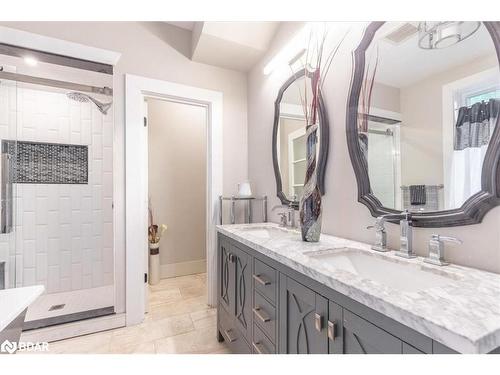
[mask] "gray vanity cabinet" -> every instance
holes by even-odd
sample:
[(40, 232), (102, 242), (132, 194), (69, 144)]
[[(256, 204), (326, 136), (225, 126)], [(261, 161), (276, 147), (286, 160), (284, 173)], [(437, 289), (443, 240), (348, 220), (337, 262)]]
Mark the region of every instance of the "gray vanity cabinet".
[(233, 351), (246, 353), (251, 351), (248, 343), (251, 339), (252, 317), (251, 300), (251, 256), (233, 243), (227, 240), (219, 239), (218, 260), (218, 311), (219, 339), (226, 341)]
[(329, 300), (328, 313), (328, 321), (326, 322), (327, 336), (328, 336), (329, 352), (331, 354), (344, 354), (344, 343), (343, 339), (344, 335), (343, 330), (343, 308), (339, 305)]
[(280, 315), (279, 321), (280, 329), (280, 353), (285, 354), (328, 354), (328, 343), (326, 323), (328, 315), (328, 303), (327, 299), (285, 275), (280, 274), (280, 303), (279, 307)]
[(403, 342), (399, 339), (395, 337), (353, 313), (347, 310), (343, 310), (343, 330), (344, 354), (402, 354)]
[(218, 259), (218, 281), (219, 305), (225, 309), (226, 311), (230, 313), (235, 311), (235, 274), (234, 259), (230, 249), (230, 244), (227, 240), (221, 239), (219, 240)]
[(280, 326), (280, 353), (287, 354), (328, 354), (328, 342), (326, 326), (326, 320), (328, 316), (328, 300), (310, 289), (298, 283), (289, 277), (282, 274), (280, 276), (280, 304), (279, 308), (280, 314), (279, 322)]
[[(225, 341), (234, 353), (331, 354), (361, 354), (382, 353), (386, 354), (455, 353), (451, 349), (363, 304), (359, 303), (336, 291), (220, 233), (218, 239), (218, 340)], [(500, 352), (500, 348), (493, 352)]]
[(252, 321), (252, 257), (239, 247), (234, 245), (231, 247), (231, 251), (234, 256), (235, 288), (235, 324), (249, 342), (251, 337)]

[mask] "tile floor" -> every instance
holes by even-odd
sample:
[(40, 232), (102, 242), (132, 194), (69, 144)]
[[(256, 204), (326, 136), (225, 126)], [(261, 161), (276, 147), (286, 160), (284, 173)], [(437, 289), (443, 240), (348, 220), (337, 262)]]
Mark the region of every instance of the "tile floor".
[(50, 353), (115, 354), (176, 354), (187, 353), (194, 354), (201, 353), (212, 354), (229, 352), (223, 343), (218, 343), (216, 339), (216, 309), (208, 307), (206, 303), (206, 273), (161, 280), (159, 284), (150, 287), (149, 305), (149, 312), (141, 325), (121, 328), (50, 343)]

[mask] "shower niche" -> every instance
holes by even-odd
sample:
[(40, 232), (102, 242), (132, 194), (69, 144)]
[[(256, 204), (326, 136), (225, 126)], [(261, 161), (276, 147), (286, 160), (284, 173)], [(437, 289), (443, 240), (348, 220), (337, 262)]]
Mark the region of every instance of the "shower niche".
[(2, 152), (8, 154), (10, 166), (12, 183), (51, 184), (88, 184), (88, 146), (84, 145), (59, 144), (55, 143), (45, 143), (14, 141), (8, 141), (2, 140)]
[(28, 309), (24, 331), (111, 314), (115, 313), (114, 249), (113, 232), (113, 114), (112, 67), (95, 63), (75, 62), (68, 58), (47, 60), (45, 55), (30, 51), (38, 60), (37, 67), (27, 66), (17, 52), (9, 53), (9, 46), (2, 46), (0, 59), (0, 96), (0, 122), (2, 215), (0, 241), (0, 263), (3, 267), (1, 287), (12, 288), (43, 284), (46, 292)]

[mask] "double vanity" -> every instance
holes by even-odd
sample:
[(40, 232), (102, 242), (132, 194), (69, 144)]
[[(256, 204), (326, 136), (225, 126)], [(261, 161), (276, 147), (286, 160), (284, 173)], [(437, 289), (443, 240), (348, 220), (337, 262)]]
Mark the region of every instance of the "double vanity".
[(225, 341), (234, 353), (339, 353), (500, 353), (500, 275), (454, 265), (442, 267), (424, 262), (420, 257), (408, 259), (398, 256), (393, 251), (383, 252), (372, 250), (370, 245), (323, 234), (317, 243), (303, 242), (298, 231), (271, 223), (258, 224), (224, 225), (218, 227), (218, 338)]
[[(302, 242), (315, 240), (285, 226), (293, 226), (294, 210), (301, 209), (302, 229), (339, 214), (334, 210), (336, 197), (321, 205), (321, 195), (328, 194), (325, 188), (326, 165), (329, 153), (339, 153), (330, 146), (330, 126), (337, 136), (343, 123), (329, 124), (327, 108), (337, 110), (330, 95), (343, 88), (325, 86), (319, 93), (314, 126), (308, 121), (307, 110), (301, 107), (314, 84), (308, 67), (298, 70), (277, 91), (272, 132), (272, 154), (277, 196), (282, 204), (270, 210), (280, 209), (281, 224), (222, 225), (218, 227), (218, 334), (236, 353), (500, 353), (500, 275), (448, 264), (446, 260), (445, 242), (461, 243), (460, 239), (435, 235), (430, 239), (428, 256), (418, 258), (413, 250), (412, 233), (420, 229), (478, 225), (489, 211), (500, 204), (500, 74), (500, 22), (447, 21), (443, 22), (372, 22), (366, 28), (358, 45), (353, 51), (353, 70), (346, 109), (345, 137), (357, 184), (358, 202), (365, 205), (376, 220), (369, 228), (374, 230), (376, 241), (371, 245), (322, 234), (319, 242)], [(393, 252), (387, 247), (385, 221), (400, 225), (400, 247)], [(345, 174), (330, 180), (348, 187)], [(362, 219), (353, 217), (352, 222), (367, 225)]]

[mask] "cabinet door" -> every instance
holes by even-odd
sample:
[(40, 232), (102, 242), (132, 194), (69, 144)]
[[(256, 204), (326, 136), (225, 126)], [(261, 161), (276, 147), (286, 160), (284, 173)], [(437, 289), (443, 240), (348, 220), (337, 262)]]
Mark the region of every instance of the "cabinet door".
[(401, 354), (403, 342), (390, 334), (347, 310), (343, 309), (343, 330), (344, 354)]
[(327, 330), (326, 326), (328, 314), (328, 304), (326, 299), (293, 280), (283, 275), (280, 275), (280, 352), (291, 354), (328, 354), (328, 347)]
[(433, 341), (433, 354), (457, 354), (459, 353), (450, 348), (436, 341)]
[(343, 310), (341, 306), (331, 301), (329, 301), (327, 329), (327, 333), (329, 344), (329, 354), (343, 354)]
[(252, 302), (251, 298), (252, 274), (252, 268), (251, 256), (236, 246), (231, 246), (231, 251), (235, 256), (234, 262), (235, 278), (235, 315), (236, 325), (247, 339), (251, 338), (252, 322)]
[(219, 242), (219, 269), (218, 273), (219, 285), (219, 304), (233, 317), (235, 313), (235, 269), (234, 264), (235, 258), (231, 251), (229, 243), (222, 239)]

